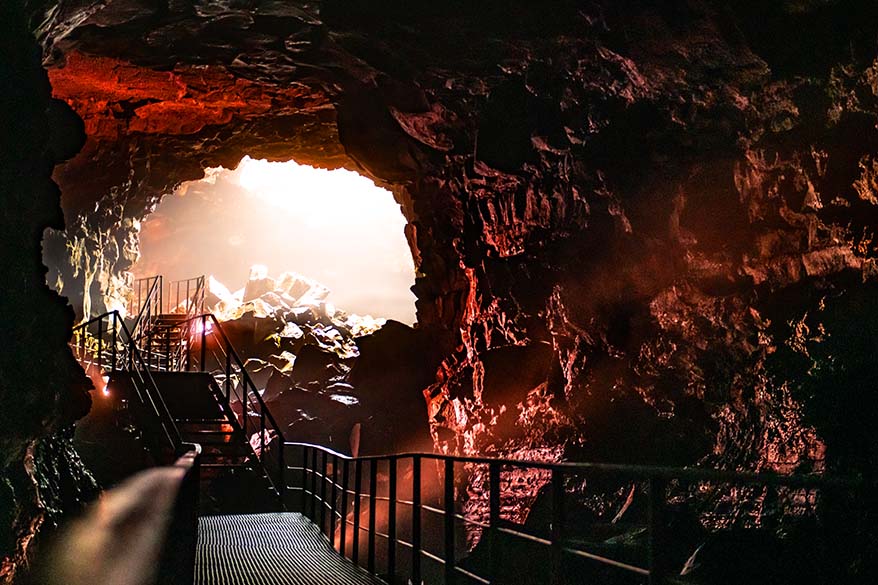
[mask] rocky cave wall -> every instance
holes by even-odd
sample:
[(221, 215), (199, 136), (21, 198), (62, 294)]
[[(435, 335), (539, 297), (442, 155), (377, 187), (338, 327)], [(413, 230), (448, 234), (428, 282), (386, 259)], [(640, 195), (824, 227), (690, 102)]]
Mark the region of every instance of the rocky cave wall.
[(88, 140), (82, 153), (57, 171), (69, 227), (51, 237), (49, 256), (69, 263), (51, 278), (80, 307), (118, 297), (137, 252), (137, 224), (172, 187), (214, 165), (234, 166), (243, 155), (354, 169), (393, 189), (404, 210), (417, 270), (418, 321), (436, 354), (436, 382), (424, 391), (437, 448), (514, 457), (712, 465), (741, 469), (862, 471), (877, 461), (869, 424), (876, 413), (873, 339), (865, 333), (876, 320), (874, 233), (878, 216), (876, 15), (869, 2), (801, 1), (774, 2), (649, 1), (603, 2), (452, 2), (116, 0), (101, 2), (29, 3), (55, 93), (84, 119)]
[(6, 583), (22, 574), (41, 535), (96, 494), (96, 485), (71, 446), (71, 423), (88, 412), (90, 383), (67, 346), (74, 315), (64, 299), (47, 287), (40, 246), (44, 228), (64, 228), (58, 187), (51, 180), (53, 165), (74, 155), (85, 141), (81, 122), (65, 103), (52, 99), (48, 77), (41, 66), (39, 48), (29, 30), (20, 2), (4, 2), (0, 7), (0, 54), (4, 55), (0, 63), (0, 192), (4, 201), (0, 219), (0, 271), (4, 275), (0, 307), (0, 327), (5, 345), (0, 355), (0, 473), (0, 582)]

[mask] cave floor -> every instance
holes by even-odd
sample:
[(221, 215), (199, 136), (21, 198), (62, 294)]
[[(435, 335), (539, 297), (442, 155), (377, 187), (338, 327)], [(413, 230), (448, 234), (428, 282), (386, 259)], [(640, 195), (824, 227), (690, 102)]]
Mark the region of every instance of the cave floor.
[(345, 559), (330, 547), (317, 526), (299, 513), (269, 513), (263, 514), (209, 516), (200, 518), (195, 573), (195, 585), (344, 585), (377, 584), (382, 582)]

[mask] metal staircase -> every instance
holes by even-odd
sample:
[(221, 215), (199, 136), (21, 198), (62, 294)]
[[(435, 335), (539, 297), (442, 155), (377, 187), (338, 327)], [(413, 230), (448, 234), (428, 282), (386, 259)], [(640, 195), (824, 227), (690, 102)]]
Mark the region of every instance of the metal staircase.
[[(203, 312), (203, 282), (170, 305), (163, 304), (161, 277), (144, 281), (133, 322), (114, 311), (90, 320), (74, 329), (73, 351), (100, 389), (109, 381), (111, 400), (118, 391), (119, 412), (137, 422), (158, 464), (169, 464), (191, 443), (199, 444), (193, 457), (201, 462), (201, 498), (213, 506), (200, 511), (224, 516), (186, 520), (200, 525), (195, 566), (195, 583), (241, 585), (257, 583), (442, 583), (542, 583), (558, 585), (598, 581), (657, 585), (679, 583), (692, 545), (678, 534), (677, 513), (685, 519), (690, 502), (714, 501), (713, 521), (753, 531), (762, 529), (724, 503), (743, 497), (772, 502), (820, 527), (825, 517), (835, 516), (832, 526), (857, 528), (857, 518), (874, 518), (874, 481), (813, 475), (753, 474), (695, 468), (673, 468), (578, 462), (548, 462), (461, 456), (441, 453), (401, 453), (352, 457), (315, 445), (287, 441), (218, 319)], [(580, 521), (583, 502), (591, 485), (624, 486), (629, 500), (611, 522)], [(544, 521), (531, 524), (511, 518), (508, 491), (526, 477), (542, 486)], [(815, 546), (804, 550), (822, 566), (831, 561), (833, 540), (816, 531), (809, 536)], [(461, 478), (476, 482), (483, 492), (461, 493)], [(235, 515), (284, 508), (296, 513)], [(464, 538), (478, 531), (478, 546), (469, 547)], [(855, 542), (843, 528), (841, 543)], [(796, 540), (789, 546), (809, 544), (811, 540)], [(481, 508), (464, 508), (475, 500)]]
[(180, 371), (188, 368), (189, 364), (184, 364), (182, 360), (188, 353), (188, 344), (192, 341), (178, 325), (204, 312), (204, 303), (206, 292), (204, 276), (165, 283), (162, 276), (158, 275), (137, 280), (133, 283), (129, 314), (136, 315), (131, 326), (131, 330), (138, 348), (149, 360), (151, 367), (164, 371)]
[(170, 283), (165, 287), (161, 276), (144, 279), (135, 283), (131, 313), (137, 316), (127, 322), (117, 310), (96, 317), (74, 328), (71, 345), (78, 360), (111, 400), (118, 400), (117, 409), (125, 413), (151, 442), (149, 447), (157, 462), (168, 462), (185, 449), (184, 445), (194, 443), (202, 445), (202, 495), (206, 506), (225, 511), (265, 511), (282, 508), (284, 483), (283, 434), (218, 320), (212, 315), (203, 313), (205, 293), (203, 277)]

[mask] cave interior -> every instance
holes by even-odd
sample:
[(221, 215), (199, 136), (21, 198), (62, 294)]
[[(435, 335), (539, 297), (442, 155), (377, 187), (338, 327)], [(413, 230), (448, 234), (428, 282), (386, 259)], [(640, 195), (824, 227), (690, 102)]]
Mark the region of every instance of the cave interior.
[[(73, 328), (99, 315), (132, 307), (143, 226), (184, 185), (200, 185), (214, 168), (234, 169), (246, 158), (355, 172), (391, 194), (403, 217), (398, 232), (412, 259), (414, 316), (380, 321), (329, 307), (318, 283), (255, 272), (235, 299), (204, 282), (202, 305), (225, 310), (222, 326), (249, 367), (259, 403), (270, 405), (287, 440), (315, 443), (355, 457), (412, 451), (553, 463), (584, 462), (871, 480), (878, 463), (874, 424), (878, 416), (878, 239), (878, 13), (869, 1), (560, 0), (550, 5), (522, 0), (467, 2), (332, 0), (12, 0), (3, 4), (0, 176), (4, 288), (0, 309), (7, 344), (0, 359), (1, 507), (4, 529), (0, 580), (23, 583), (51, 535), (111, 487), (155, 460), (127, 455), (145, 447), (113, 426), (113, 385), (77, 360)], [(877, 541), (874, 495), (854, 497), (806, 489), (754, 489), (704, 483), (671, 485), (674, 571), (694, 583), (873, 583)], [(592, 477), (568, 481), (574, 528), (609, 550), (645, 537), (624, 527), (647, 511), (649, 496), (637, 482)], [(552, 481), (547, 473), (505, 470), (500, 505), (504, 522), (549, 534)], [(463, 516), (489, 518), (488, 474), (477, 466), (459, 474), (456, 494)], [(490, 558), (480, 530), (470, 530), (464, 547), (475, 567)], [(533, 582), (515, 563), (520, 550), (509, 544), (507, 582)], [(587, 574), (598, 583), (632, 583), (606, 571)]]

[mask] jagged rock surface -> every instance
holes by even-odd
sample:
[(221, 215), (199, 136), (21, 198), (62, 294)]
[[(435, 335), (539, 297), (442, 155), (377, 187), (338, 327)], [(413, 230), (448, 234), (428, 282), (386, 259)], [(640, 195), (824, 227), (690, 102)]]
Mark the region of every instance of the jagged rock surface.
[[(175, 186), (214, 165), (234, 166), (243, 155), (353, 168), (392, 188), (409, 220), (407, 233), (417, 264), (418, 323), (443, 361), (425, 395), (435, 445), (453, 451), (548, 459), (593, 459), (788, 471), (867, 469), (878, 461), (869, 423), (878, 413), (878, 402), (859, 388), (873, 387), (875, 343), (856, 326), (875, 320), (876, 153), (878, 108), (876, 13), (870, 2), (556, 2), (551, 8), (528, 2), (228, 2), (89, 2), (69, 0), (50, 11), (30, 3), (56, 93), (78, 112), (92, 131), (84, 153), (58, 171), (71, 228), (61, 239), (84, 253), (58, 261), (65, 294), (111, 294), (130, 262), (136, 239), (129, 227)], [(528, 367), (513, 388), (503, 385), (511, 360)], [(530, 501), (546, 480), (521, 482), (520, 501)], [(100, 267), (102, 282), (76, 280)]]
[[(329, 302), (330, 290), (322, 284), (297, 274), (285, 273), (276, 279), (269, 277), (262, 266), (254, 266), (245, 287), (233, 293), (210, 276), (206, 304), (222, 323), (223, 330), (247, 364), (249, 374), (285, 435), (298, 441), (324, 445), (341, 452), (365, 455), (430, 449), (432, 443), (422, 390), (432, 382), (437, 358), (429, 349), (424, 334), (398, 322), (346, 313)], [(232, 407), (242, 413), (241, 404), (233, 401)]]

